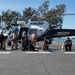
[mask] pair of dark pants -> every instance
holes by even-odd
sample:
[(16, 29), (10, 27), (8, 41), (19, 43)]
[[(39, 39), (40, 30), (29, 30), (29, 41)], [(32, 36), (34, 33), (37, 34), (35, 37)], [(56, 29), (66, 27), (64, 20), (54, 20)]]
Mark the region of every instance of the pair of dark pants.
[(49, 46), (46, 46), (46, 50), (49, 50)]
[(29, 42), (28, 44), (26, 41), (22, 43), (22, 51), (27, 51), (25, 50), (31, 51), (35, 51), (35, 49), (33, 45), (32, 45), (30, 41)]
[(2, 50), (3, 41), (1, 41), (0, 44), (1, 44), (0, 47)]
[(11, 46), (12, 50), (15, 44), (15, 49), (18, 49), (17, 40), (13, 41), (12, 40)]
[(31, 51), (35, 51), (35, 48), (30, 40), (29, 39), (29, 44), (28, 49)]
[(1, 41), (0, 44), (0, 49), (5, 50), (5, 41)]
[(26, 41), (24, 42), (22, 42), (22, 51), (24, 51), (28, 50), (28, 42)]
[(65, 45), (65, 51), (71, 51), (71, 45)]

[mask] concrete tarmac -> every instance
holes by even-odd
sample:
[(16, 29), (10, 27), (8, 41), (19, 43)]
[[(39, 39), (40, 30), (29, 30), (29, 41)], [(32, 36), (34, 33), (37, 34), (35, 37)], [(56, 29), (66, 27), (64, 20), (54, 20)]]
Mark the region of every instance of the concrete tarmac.
[(73, 48), (72, 52), (69, 52), (61, 51), (61, 45), (57, 44), (53, 44), (51, 45), (50, 46), (50, 50), (53, 52), (43, 51), (41, 50), (33, 52), (34, 51), (21, 51), (21, 49), (17, 50), (9, 51), (11, 50), (4, 51), (0, 51), (0, 75), (75, 75), (75, 48), (73, 44)]

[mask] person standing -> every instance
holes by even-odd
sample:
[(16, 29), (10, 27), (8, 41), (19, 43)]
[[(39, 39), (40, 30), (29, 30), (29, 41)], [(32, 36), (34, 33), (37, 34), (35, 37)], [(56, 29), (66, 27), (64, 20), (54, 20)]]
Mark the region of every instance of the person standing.
[(37, 39), (37, 35), (35, 31), (34, 30), (30, 37), (31, 42), (35, 49)]
[(0, 45), (1, 43), (0, 48), (4, 50), (5, 50), (5, 35), (4, 37), (3, 32), (0, 32)]
[(14, 46), (15, 44), (15, 49), (18, 49), (17, 41), (17, 37), (18, 37), (16, 33), (17, 32), (13, 32), (11, 36), (11, 42), (12, 40), (11, 45), (12, 51)]
[(22, 38), (21, 36), (22, 42), (26, 39), (27, 39), (27, 35), (25, 31), (22, 32)]

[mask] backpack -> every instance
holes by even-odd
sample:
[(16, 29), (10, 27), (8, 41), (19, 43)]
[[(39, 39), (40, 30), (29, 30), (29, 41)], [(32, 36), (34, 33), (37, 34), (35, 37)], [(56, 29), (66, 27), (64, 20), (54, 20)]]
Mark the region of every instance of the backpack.
[(8, 46), (11, 46), (11, 41), (8, 41), (7, 45), (8, 43)]

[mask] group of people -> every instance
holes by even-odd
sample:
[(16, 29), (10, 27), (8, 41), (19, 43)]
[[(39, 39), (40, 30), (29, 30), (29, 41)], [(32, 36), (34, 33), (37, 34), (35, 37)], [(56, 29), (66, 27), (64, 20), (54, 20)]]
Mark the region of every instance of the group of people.
[[(35, 51), (35, 48), (37, 40), (37, 34), (34, 30), (30, 36), (27, 36), (27, 33), (24, 31), (23, 31), (21, 36), (22, 50), (23, 51), (30, 50), (31, 51)], [(15, 49), (18, 49), (17, 46), (18, 48), (17, 43), (17, 38), (16, 40), (17, 34), (14, 32), (11, 37), (12, 39), (11, 47), (13, 51), (14, 46), (15, 44)], [(42, 40), (41, 49), (44, 50), (48, 50), (49, 49), (49, 45), (47, 39), (45, 37), (43, 41)]]
[[(23, 51), (30, 50), (31, 51), (35, 51), (35, 48), (37, 40), (37, 34), (34, 30), (30, 36), (27, 36), (27, 33), (24, 31), (23, 31), (21, 36), (22, 50)], [(15, 49), (18, 49), (17, 46), (18, 48), (17, 43), (17, 38), (16, 40), (17, 34), (14, 32), (11, 37), (12, 39), (11, 47), (13, 51), (14, 46), (15, 44)], [(46, 38), (44, 38), (43, 42), (42, 40), (41, 49), (44, 50), (48, 50), (49, 47), (48, 42)]]
[[(67, 51), (72, 51), (72, 41), (68, 36), (67, 40), (64, 40), (66, 41), (62, 44), (61, 49)], [(42, 50), (48, 50), (49, 49), (49, 45), (47, 39), (45, 37), (44, 40), (42, 42)]]
[[(21, 37), (22, 50), (22, 51), (29, 50), (35, 50), (35, 48), (37, 37), (36, 33), (33, 31), (33, 33), (28, 37), (25, 31), (23, 31)], [(13, 32), (10, 38), (11, 44), (11, 49), (13, 50), (15, 46), (16, 51), (18, 48), (18, 34), (17, 36), (16, 32)]]
[[(35, 31), (33, 31), (33, 33), (28, 37), (25, 31), (23, 31), (22, 34), (21, 39), (22, 47), (22, 51), (28, 50), (32, 50), (35, 51), (35, 48), (37, 40), (37, 35)], [(13, 32), (10, 38), (11, 46), (12, 51), (14, 49), (14, 45), (16, 50), (18, 49), (18, 34), (17, 36), (16, 32)], [(70, 38), (68, 37), (67, 39), (63, 44), (61, 48), (64, 49), (66, 50), (64, 51), (71, 51), (72, 49), (72, 42)], [(1, 50), (5, 50), (5, 43), (6, 39), (4, 35), (3, 36), (3, 32), (0, 32), (0, 48)], [(45, 37), (41, 44), (41, 49), (44, 50), (48, 50), (49, 49), (49, 45), (47, 40)]]
[(28, 50), (32, 51), (30, 50), (35, 51), (35, 48), (37, 39), (37, 35), (35, 31), (33, 31), (33, 33), (28, 37), (25, 31), (24, 31), (22, 35), (22, 51)]
[[(34, 50), (35, 52), (35, 48), (37, 39), (37, 35), (35, 31), (33, 31), (33, 33), (28, 37), (25, 31), (22, 32), (21, 41), (22, 47), (22, 51), (29, 50)], [(10, 35), (8, 42), (7, 40), (7, 45), (10, 46), (11, 46), (11, 50), (15, 49), (16, 51), (18, 48), (18, 36), (15, 31), (14, 31), (11, 36)], [(0, 32), (0, 48), (1, 50), (5, 50), (6, 46), (5, 48), (5, 42), (6, 40), (4, 34), (3, 36), (3, 32)]]

